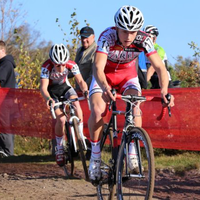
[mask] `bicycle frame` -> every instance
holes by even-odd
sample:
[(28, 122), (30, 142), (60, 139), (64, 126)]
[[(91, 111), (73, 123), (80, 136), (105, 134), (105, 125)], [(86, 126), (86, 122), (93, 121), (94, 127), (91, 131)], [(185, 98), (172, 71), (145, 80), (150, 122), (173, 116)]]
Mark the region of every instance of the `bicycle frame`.
[[(69, 106), (70, 114), (70, 118), (68, 120), (69, 123), (72, 136), (72, 140), (74, 145), (75, 152), (77, 152), (76, 138), (75, 135), (73, 124), (73, 120), (76, 120), (79, 125), (80, 121), (79, 118), (75, 115), (75, 111), (74, 106), (72, 103), (76, 101), (84, 100), (85, 99), (84, 97), (80, 97), (78, 98), (65, 100), (60, 102), (58, 102), (54, 104), (54, 107), (57, 106), (63, 105), (64, 109), (63, 107), (63, 113), (64, 113), (66, 117), (66, 121), (68, 116), (66, 110), (66, 108), (67, 104)], [(87, 146), (85, 140), (85, 138), (82, 132), (80, 130), (79, 133), (81, 133), (80, 136), (83, 142), (85, 150), (87, 150)], [(54, 108), (51, 107), (51, 110), (50, 108), (53, 118), (56, 119), (56, 117), (55, 113)]]
[[(119, 99), (121, 99), (126, 102), (130, 104), (130, 110), (123, 111), (117, 110), (116, 101), (111, 101), (109, 106), (102, 115), (103, 116), (105, 116), (107, 112), (108, 109), (113, 111), (112, 112), (112, 114), (106, 130), (105, 129), (106, 134), (101, 145), (101, 151), (106, 139), (109, 132), (109, 128), (112, 127), (113, 131), (113, 135), (112, 156), (113, 160), (112, 163), (114, 167), (116, 164), (118, 153), (118, 135), (119, 131), (117, 127), (117, 115), (126, 115), (126, 113), (131, 111), (132, 113), (132, 108), (133, 104), (135, 107), (136, 103), (136, 102), (153, 101), (160, 101), (161, 103), (161, 97), (145, 96), (147, 97), (142, 96), (132, 95), (128, 95), (124, 96), (119, 94), (116, 94), (116, 98)], [(162, 107), (161, 113), (160, 114), (157, 118), (157, 120), (161, 120), (164, 116), (166, 112), (168, 107)], [(139, 147), (140, 146), (136, 143), (137, 150), (139, 163), (141, 163), (141, 155)], [(122, 132), (121, 144), (124, 139), (125, 141), (125, 135), (127, 127), (124, 127), (124, 128)], [(141, 165), (139, 165), (139, 169), (140, 173), (137, 175), (132, 175), (130, 176), (137, 177), (143, 177), (142, 174), (142, 170)], [(126, 145), (125, 149), (128, 156), (128, 147)], [(133, 127), (135, 127), (135, 125), (130, 125)], [(115, 170), (115, 167), (112, 169)]]
[[(154, 184), (154, 157), (152, 144), (147, 132), (143, 129), (135, 126), (135, 125), (132, 121), (132, 117), (134, 120), (134, 115), (132, 111), (133, 105), (140, 110), (140, 102), (147, 101), (161, 101), (161, 97), (146, 96), (128, 95), (121, 95), (115, 93), (115, 97), (122, 100), (128, 104), (125, 111), (117, 110), (116, 101), (111, 101), (109, 106), (109, 110), (111, 110), (111, 116), (109, 122), (103, 132), (101, 140), (101, 152), (103, 152), (105, 142), (108, 136), (112, 135), (112, 139), (110, 139), (109, 148), (110, 153), (108, 157), (106, 154), (106, 146), (105, 149), (105, 160), (102, 160), (101, 166), (102, 178), (97, 186), (97, 195), (98, 199), (104, 199), (108, 196), (108, 199), (113, 199), (116, 193), (119, 199), (123, 198), (123, 192), (124, 188), (128, 190), (128, 187), (122, 185), (128, 181), (129, 183), (132, 181), (131, 177), (136, 178), (134, 181), (138, 182), (147, 180), (143, 186), (147, 187), (147, 191), (146, 195), (151, 198), (153, 190)], [(129, 154), (130, 142), (135, 146), (135, 155), (137, 156), (138, 166), (138, 171), (136, 172), (131, 171), (129, 164)], [(118, 130), (117, 119), (117, 115), (125, 115), (125, 122), (124, 126), (122, 130)], [(157, 120), (161, 120), (166, 112), (167, 108), (162, 107), (162, 111)], [(122, 133), (121, 141), (120, 142), (120, 147), (118, 144), (119, 133)], [(102, 115), (103, 118), (106, 115), (108, 108), (108, 105), (105, 111)], [(144, 144), (144, 152), (140, 145)], [(144, 170), (144, 165), (148, 168)], [(113, 129), (110, 132), (110, 126)], [(116, 184), (117, 186), (117, 190), (115, 190)], [(147, 164), (143, 164), (147, 161)], [(109, 156), (109, 160), (107, 159)]]

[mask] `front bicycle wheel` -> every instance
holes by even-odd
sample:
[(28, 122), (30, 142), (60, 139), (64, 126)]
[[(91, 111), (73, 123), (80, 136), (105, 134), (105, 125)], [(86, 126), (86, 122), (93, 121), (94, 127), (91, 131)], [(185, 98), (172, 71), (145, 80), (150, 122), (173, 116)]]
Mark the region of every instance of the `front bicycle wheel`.
[(65, 127), (65, 132), (66, 134), (64, 140), (65, 142), (63, 146), (64, 146), (64, 148), (66, 159), (66, 164), (64, 169), (66, 174), (66, 175), (70, 176), (69, 175), (73, 176), (74, 172), (74, 147), (71, 134), (69, 130), (69, 126), (68, 122), (66, 122)]
[(105, 124), (103, 135), (101, 139), (101, 145), (100, 143), (101, 149), (101, 171), (102, 177), (97, 186), (97, 199), (100, 200), (109, 200), (116, 199), (115, 181), (115, 177), (113, 173), (113, 165), (114, 165), (112, 157), (113, 148), (113, 132), (111, 127), (106, 127), (109, 125)]
[[(116, 183), (117, 181), (117, 193), (118, 199), (123, 200), (130, 199), (132, 200), (137, 199), (144, 200), (148, 200), (152, 199), (154, 187), (155, 177), (154, 156), (152, 144), (150, 139), (146, 131), (142, 128), (134, 127), (123, 136), (124, 137), (119, 152), (117, 164)], [(137, 170), (133, 171), (129, 170), (128, 164), (128, 154), (129, 144), (134, 141), (137, 157), (137, 161), (138, 165)]]
[(79, 150), (79, 155), (81, 159), (85, 175), (85, 180), (89, 181), (88, 171), (86, 162), (86, 158), (84, 154), (84, 149), (85, 151), (84, 144), (81, 137), (80, 136), (79, 132), (78, 123), (77, 119), (73, 119), (73, 125), (75, 134), (77, 139)]

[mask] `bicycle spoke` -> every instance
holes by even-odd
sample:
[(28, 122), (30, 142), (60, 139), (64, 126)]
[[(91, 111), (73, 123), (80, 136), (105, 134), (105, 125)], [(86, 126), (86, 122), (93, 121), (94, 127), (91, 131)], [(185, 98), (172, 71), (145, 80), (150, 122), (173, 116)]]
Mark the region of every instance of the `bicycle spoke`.
[(97, 186), (97, 194), (98, 200), (108, 200), (116, 199), (116, 191), (114, 183), (115, 183), (114, 176), (112, 172), (113, 165), (112, 154), (112, 136), (113, 134), (111, 129), (108, 129), (107, 135), (105, 131), (101, 140), (101, 168), (102, 178)]
[(64, 140), (65, 138), (65, 142), (63, 143), (65, 154), (66, 159), (66, 163), (64, 167), (64, 171), (66, 176), (69, 177), (69, 176), (73, 176), (74, 172), (74, 157), (73, 159), (74, 149), (73, 144), (70, 131), (69, 132), (69, 127), (67, 121), (65, 127), (66, 134)]
[(79, 155), (81, 159), (85, 175), (86, 182), (87, 181), (89, 181), (88, 169), (87, 168), (86, 162), (86, 158), (84, 154), (84, 148), (85, 150), (84, 145), (82, 139), (80, 136), (78, 127), (78, 123), (76, 119), (74, 119), (73, 122), (74, 129), (78, 144), (79, 150)]
[(139, 151), (141, 155), (138, 156), (138, 166), (135, 171), (131, 172), (128, 168), (128, 166), (126, 160), (127, 154), (125, 150), (124, 149), (125, 145), (125, 141), (124, 140), (122, 144), (119, 152), (119, 156), (117, 166), (117, 180), (118, 186), (117, 184), (118, 192), (118, 198), (126, 200), (127, 199), (133, 199), (131, 200), (138, 199), (143, 200), (152, 199), (153, 192), (154, 186), (155, 175), (154, 162), (153, 149), (149, 138), (147, 134), (143, 129), (138, 128), (134, 128), (130, 131), (130, 135), (126, 137), (126, 142), (130, 143), (131, 142), (137, 142), (137, 154)]

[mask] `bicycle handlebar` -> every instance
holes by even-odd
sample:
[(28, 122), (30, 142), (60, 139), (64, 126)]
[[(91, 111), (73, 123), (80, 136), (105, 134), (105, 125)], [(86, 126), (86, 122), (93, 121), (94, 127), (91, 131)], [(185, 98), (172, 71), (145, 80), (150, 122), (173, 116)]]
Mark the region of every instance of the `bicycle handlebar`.
[(54, 109), (53, 105), (52, 107), (53, 103), (51, 99), (49, 102), (50, 109), (53, 119), (57, 119), (56, 118), (55, 112)]
[(80, 101), (85, 99), (85, 97), (77, 97), (79, 98), (64, 100), (65, 101), (60, 101), (55, 103), (53, 107), (52, 105), (52, 101), (49, 102), (51, 114), (52, 114), (53, 119), (57, 119), (56, 118), (54, 107), (57, 106), (58, 106), (71, 103), (76, 101)]
[[(114, 94), (116, 95), (116, 99), (120, 99), (126, 101), (132, 102), (143, 101), (158, 101), (162, 102), (162, 98), (161, 97), (149, 96), (142, 96), (132, 95), (128, 95)], [(167, 109), (167, 108), (169, 109), (169, 107), (164, 107), (162, 105), (162, 109), (160, 114), (157, 118), (158, 122), (159, 121), (165, 116)], [(108, 107), (108, 103), (104, 112), (101, 116), (104, 117), (106, 116), (108, 110), (111, 110), (112, 102), (111, 102), (109, 106), (109, 109)], [(169, 112), (170, 117), (171, 115), (170, 109)]]

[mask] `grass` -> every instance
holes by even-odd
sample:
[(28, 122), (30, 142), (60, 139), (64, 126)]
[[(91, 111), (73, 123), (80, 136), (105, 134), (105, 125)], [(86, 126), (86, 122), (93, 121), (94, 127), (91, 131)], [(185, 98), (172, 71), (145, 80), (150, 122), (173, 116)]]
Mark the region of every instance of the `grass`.
[[(180, 154), (172, 155), (165, 155), (155, 156), (155, 166), (156, 170), (171, 169), (173, 169), (174, 172), (179, 175), (184, 175), (185, 172), (190, 170), (192, 169), (196, 169), (200, 170), (200, 154), (197, 152), (185, 152)], [(8, 157), (1, 159), (0, 158), (0, 163), (29, 163), (48, 164), (54, 164), (55, 162), (55, 156), (51, 155), (51, 153), (47, 151), (46, 152), (42, 151), (43, 152), (39, 152), (24, 154), (13, 156)], [(75, 161), (75, 165), (77, 169), (82, 169), (82, 164), (78, 157)], [(87, 165), (89, 165), (89, 161), (87, 161)], [(107, 157), (108, 155), (103, 154)]]
[(174, 155), (167, 155), (155, 156), (155, 168), (158, 169), (173, 169), (177, 175), (178, 173), (179, 175), (184, 174), (185, 171), (190, 171), (188, 170), (196, 169), (200, 170), (200, 154), (197, 152), (188, 152), (190, 151)]
[[(46, 163), (55, 163), (55, 156), (52, 156), (49, 147), (49, 140), (38, 138), (32, 138), (19, 136), (15, 136), (15, 155), (7, 158), (0, 159), (0, 162), (7, 163), (9, 162), (14, 163), (25, 162), (45, 164)], [(184, 172), (192, 169), (196, 169), (200, 170), (200, 152), (188, 151), (175, 150), (163, 149), (154, 149), (155, 159), (155, 167), (157, 170), (168, 169), (172, 169), (178, 174), (184, 174)], [(75, 166), (81, 170), (82, 166), (81, 160), (77, 158), (75, 162)], [(110, 154), (105, 152), (101, 155), (109, 158)], [(89, 164), (88, 160), (86, 164)]]

